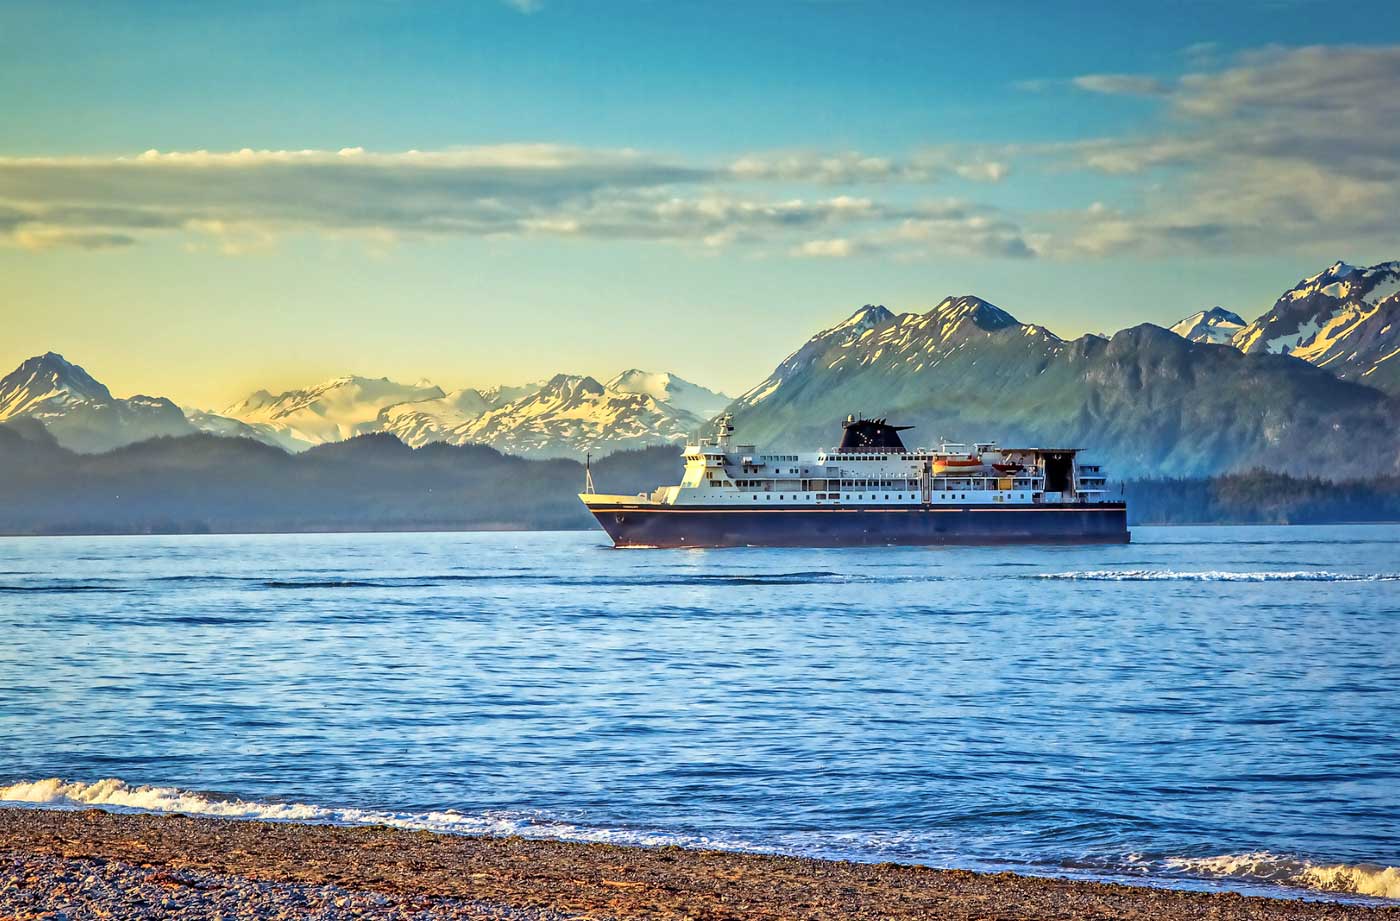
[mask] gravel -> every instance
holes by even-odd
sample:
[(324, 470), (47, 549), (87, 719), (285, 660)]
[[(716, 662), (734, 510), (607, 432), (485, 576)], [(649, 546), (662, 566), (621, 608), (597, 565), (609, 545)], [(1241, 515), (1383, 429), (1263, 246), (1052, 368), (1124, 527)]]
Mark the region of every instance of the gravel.
[(13, 855), (0, 859), (0, 919), (19, 921), (96, 921), (102, 919), (128, 921), (196, 919), (326, 919), (371, 919), (375, 921), (435, 921), (441, 919), (476, 921), (567, 921), (580, 916), (539, 909), (420, 894), (394, 895), (331, 884), (316, 885), (262, 880), (201, 870), (137, 864), (120, 860)]
[(892, 864), (872, 864), (665, 847), (644, 848), (498, 837), (470, 837), (370, 826), (348, 827), (169, 816), (0, 808), (0, 921), (27, 919), (280, 919), (284, 918), (453, 919), (728, 921), (913, 921), (1042, 921), (1076, 919), (1259, 921), (1266, 919), (1400, 921), (1400, 906), (1248, 897), (1226, 892), (1208, 893)]

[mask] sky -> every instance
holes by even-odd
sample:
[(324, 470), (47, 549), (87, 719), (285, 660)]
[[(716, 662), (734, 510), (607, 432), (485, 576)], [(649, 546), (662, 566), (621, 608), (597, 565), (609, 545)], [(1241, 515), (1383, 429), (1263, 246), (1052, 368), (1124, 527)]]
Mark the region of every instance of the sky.
[(564, 371), (607, 377), (627, 367), (662, 370), (735, 394), (754, 384), (813, 333), (869, 302), (923, 313), (947, 295), (975, 294), (1065, 337), (1175, 320), (1217, 303), (1253, 319), (1296, 281), (1340, 259), (1359, 265), (1400, 258), (1400, 20), (1391, 1), (1338, 5), (1302, 0), (1125, 3), (613, 0), (320, 0), (235, 3), (0, 1), (0, 367), (57, 350), (123, 395), (141, 392), (217, 409), (261, 387), (277, 392), (349, 373), (458, 387), (527, 381)]

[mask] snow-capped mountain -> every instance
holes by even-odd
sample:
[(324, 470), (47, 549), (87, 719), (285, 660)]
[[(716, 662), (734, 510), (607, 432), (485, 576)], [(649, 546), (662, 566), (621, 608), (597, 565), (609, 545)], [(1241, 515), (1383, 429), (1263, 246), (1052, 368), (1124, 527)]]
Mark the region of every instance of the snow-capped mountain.
[(539, 457), (580, 457), (586, 453), (603, 453), (667, 442), (683, 441), (688, 435), (704, 428), (703, 419), (644, 393), (632, 393), (611, 389), (589, 376), (558, 374), (536, 392), (504, 404), (451, 431), (445, 440), (455, 444), (484, 443), (511, 454)]
[(1361, 382), (1400, 395), (1400, 296), (1400, 260), (1363, 268), (1337, 262), (1321, 273), (1302, 280), (1278, 299), (1273, 308), (1237, 333), (1232, 344), (1246, 353), (1266, 352), (1288, 354), (1328, 370), (1340, 378)]
[(709, 419), (721, 412), (732, 401), (732, 397), (696, 384), (668, 372), (651, 372), (629, 368), (605, 383), (607, 388), (621, 392), (647, 395), (658, 401), (663, 402), (703, 419)]
[(1341, 381), (1322, 370), (1282, 356), (1249, 354), (1187, 339), (1148, 323), (1105, 337), (1088, 334), (1069, 342), (975, 297), (947, 298), (925, 314), (895, 314), (882, 307), (866, 306), (841, 323), (817, 334), (734, 404), (736, 438), (774, 448), (831, 445), (840, 439), (840, 422), (849, 412), (878, 415), (915, 428), (905, 439), (911, 445), (936, 445), (942, 437), (969, 442), (984, 439), (1084, 447), (1122, 475), (1206, 475), (1257, 467), (1325, 470), (1334, 475), (1355, 475), (1400, 467), (1400, 403), (1375, 389)]
[[(409, 387), (383, 378), (343, 377), (312, 387), (274, 395), (263, 389), (218, 414), (200, 415), (195, 421), (202, 429), (221, 434), (246, 434), (235, 429), (219, 429), (243, 423), (264, 439), (272, 438), (291, 451), (374, 432), (391, 433), (413, 448), (436, 442), (462, 444), (476, 441), (537, 456), (571, 456), (678, 439), (679, 435), (702, 428), (698, 422), (725, 407), (729, 398), (666, 372), (625, 371), (606, 386), (591, 377), (559, 375), (547, 381), (480, 389), (466, 388), (447, 393), (425, 380)], [(700, 407), (705, 416), (686, 407)]]
[(261, 389), (224, 410), (220, 415), (257, 427), (265, 426), (282, 434), (291, 448), (302, 449), (313, 445), (342, 440), (360, 434), (378, 431), (377, 421), (382, 410), (397, 404), (441, 400), (447, 396), (442, 389), (426, 381), (411, 385), (400, 384), (385, 378), (373, 379), (347, 375), (308, 388), (288, 391), (275, 395)]
[(1235, 336), (1247, 324), (1240, 316), (1221, 307), (1217, 306), (1206, 310), (1199, 311), (1183, 319), (1170, 327), (1171, 331), (1190, 341), (1230, 346)]
[[(815, 372), (841, 375), (872, 367), (886, 368), (893, 379), (903, 380), (953, 362), (974, 343), (984, 341), (1001, 331), (1017, 327), (1017, 337), (997, 336), (997, 351), (1014, 351), (1016, 360), (1038, 360), (1054, 354), (1064, 347), (1064, 341), (1044, 327), (1020, 323), (1007, 312), (975, 296), (948, 297), (924, 314), (908, 313), (895, 314), (883, 306), (865, 305), (839, 324), (819, 332), (788, 357), (767, 378), (736, 399), (732, 410), (738, 413), (771, 399), (780, 389)], [(875, 411), (878, 402), (872, 392), (871, 411)]]
[(65, 447), (81, 452), (98, 452), (155, 436), (192, 434), (194, 429), (177, 406), (166, 398), (137, 395), (125, 399), (113, 397), (109, 390), (80, 366), (69, 362), (54, 351), (27, 360), (0, 381), (0, 420), (23, 418), (38, 420)]
[(406, 444), (415, 447), (448, 439), (452, 430), (466, 424), (493, 407), (493, 402), (479, 390), (467, 388), (452, 392), (440, 398), (411, 402), (396, 403), (381, 410), (375, 422), (375, 430), (394, 434)]
[(193, 407), (185, 406), (181, 408), (190, 424), (198, 431), (222, 437), (248, 438), (289, 451), (303, 450), (307, 445), (294, 438), (286, 431), (265, 423), (246, 423), (236, 419)]

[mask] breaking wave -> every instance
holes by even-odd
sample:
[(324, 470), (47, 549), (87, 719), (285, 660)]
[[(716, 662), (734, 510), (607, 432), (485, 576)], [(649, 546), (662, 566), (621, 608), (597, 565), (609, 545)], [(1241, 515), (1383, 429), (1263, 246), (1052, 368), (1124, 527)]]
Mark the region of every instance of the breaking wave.
[(1168, 858), (1163, 862), (1171, 871), (1200, 877), (1256, 881), (1295, 888), (1394, 899), (1400, 899), (1400, 868), (1369, 864), (1329, 864), (1264, 852), (1236, 855), (1223, 855), (1201, 858)]
[(310, 824), (375, 825), (462, 835), (516, 836), (537, 838), (644, 846), (678, 845), (686, 847), (760, 851), (761, 847), (746, 841), (724, 841), (698, 835), (677, 835), (638, 829), (597, 828), (561, 821), (530, 811), (485, 810), (473, 813), (445, 810), (422, 812), (402, 812), (370, 808), (332, 807), (293, 802), (262, 802), (162, 786), (134, 785), (112, 777), (89, 783), (50, 778), (34, 781), (22, 781), (0, 788), (0, 806), (38, 806), (60, 809), (99, 807), (113, 811), (166, 814)]
[(1400, 573), (1354, 574), (1325, 571), (1259, 571), (1249, 572), (1207, 571), (1193, 572), (1166, 570), (1091, 570), (1037, 574), (1034, 578), (1054, 580), (1109, 581), (1173, 581), (1206, 582), (1381, 582), (1400, 581)]
[[(527, 811), (487, 810), (470, 814), (451, 809), (425, 812), (402, 812), (372, 808), (332, 807), (294, 802), (263, 802), (163, 786), (133, 785), (112, 777), (89, 783), (49, 778), (0, 786), (0, 806), (34, 806), (59, 809), (99, 807), (118, 812), (134, 812), (312, 824), (375, 825), (462, 835), (518, 836), (534, 838), (644, 846), (678, 845), (684, 847), (754, 852), (800, 853), (813, 850), (793, 841), (782, 844), (645, 830), (590, 827)], [(1334, 864), (1263, 852), (1246, 854), (1148, 860), (1133, 854), (1125, 862), (1095, 863), (1098, 871), (1113, 874), (1127, 868), (1157, 876), (1217, 880), (1377, 898), (1400, 899), (1400, 867), (1365, 864)], [(834, 854), (829, 847), (816, 847), (817, 855), (861, 859), (848, 841)]]

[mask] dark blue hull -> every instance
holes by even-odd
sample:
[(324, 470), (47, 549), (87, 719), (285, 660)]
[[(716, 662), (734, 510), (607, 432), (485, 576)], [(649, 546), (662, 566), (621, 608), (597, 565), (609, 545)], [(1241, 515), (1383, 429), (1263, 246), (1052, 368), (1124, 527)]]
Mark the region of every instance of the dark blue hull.
[(638, 506), (601, 505), (589, 508), (618, 547), (826, 546), (889, 545), (1080, 543), (1127, 543), (1126, 506), (1121, 501), (1090, 504), (1039, 504), (1031, 506), (982, 505), (923, 507), (798, 507), (757, 511), (717, 507)]

